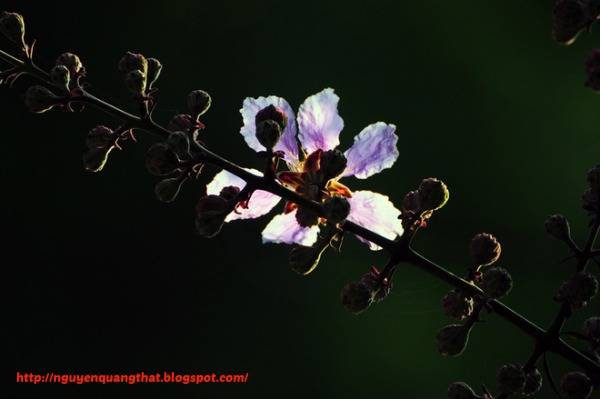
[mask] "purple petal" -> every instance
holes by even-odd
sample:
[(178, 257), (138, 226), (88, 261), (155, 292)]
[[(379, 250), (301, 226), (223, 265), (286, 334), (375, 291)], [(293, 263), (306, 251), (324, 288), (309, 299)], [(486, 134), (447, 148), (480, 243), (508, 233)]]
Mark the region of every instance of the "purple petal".
[(263, 243), (283, 243), (290, 244), (294, 243), (306, 246), (310, 246), (316, 242), (319, 231), (318, 225), (309, 228), (299, 226), (296, 220), (295, 215), (297, 211), (294, 211), (287, 214), (280, 214), (275, 216), (262, 232), (262, 239)]
[(286, 114), (288, 118), (286, 127), (279, 142), (273, 149), (277, 151), (281, 150), (285, 152), (284, 161), (292, 163), (298, 163), (298, 145), (296, 137), (297, 131), (294, 112), (285, 99), (275, 96), (268, 96), (270, 97), (246, 98), (243, 103), (243, 108), (239, 111), (242, 115), (244, 124), (240, 131), (249, 147), (257, 151), (264, 151), (265, 149), (258, 141), (255, 136), (256, 130), (255, 117), (258, 112), (269, 105), (273, 105), (283, 110)]
[(344, 126), (342, 118), (338, 114), (337, 106), (340, 98), (335, 94), (333, 89), (328, 88), (320, 92), (307, 98), (301, 106), (298, 113), (299, 139), (305, 151), (309, 154), (318, 149), (327, 150), (336, 148), (339, 144), (339, 135)]
[[(403, 229), (400, 221), (398, 218), (401, 212), (391, 203), (388, 197), (381, 194), (369, 191), (355, 191), (352, 197), (347, 199), (351, 206), (351, 212), (347, 219), (371, 230), (389, 239), (395, 239), (397, 235), (402, 235)], [(371, 250), (378, 250), (382, 248), (358, 236), (359, 240), (368, 244)]]
[(397, 147), (398, 136), (395, 133), (396, 125), (389, 125), (382, 122), (378, 122), (368, 126), (361, 131), (355, 138), (354, 144), (345, 153), (348, 163), (343, 176), (349, 176), (353, 175), (358, 178), (364, 179), (392, 166), (398, 158), (399, 154)]
[[(248, 204), (248, 208), (244, 209), (240, 207), (228, 215), (225, 222), (236, 220), (256, 218), (266, 214), (280, 201), (280, 197), (264, 191), (256, 190), (252, 195)], [(247, 183), (244, 180), (224, 170), (217, 174), (207, 186), (207, 194), (211, 194), (218, 195), (224, 187), (233, 186), (243, 189)], [(260, 175), (259, 171), (252, 169), (245, 169), (256, 175)]]

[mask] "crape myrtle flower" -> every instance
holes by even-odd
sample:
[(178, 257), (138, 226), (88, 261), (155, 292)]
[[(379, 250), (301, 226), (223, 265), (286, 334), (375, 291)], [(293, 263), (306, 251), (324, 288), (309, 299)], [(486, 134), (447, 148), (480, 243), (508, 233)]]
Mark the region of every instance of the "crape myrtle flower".
[[(255, 116), (261, 110), (273, 104), (287, 115), (287, 123), (278, 142), (272, 151), (281, 151), (289, 170), (278, 175), (283, 183), (301, 195), (319, 202), (331, 195), (341, 195), (347, 199), (350, 205), (348, 220), (364, 226), (385, 237), (392, 239), (403, 232), (401, 224), (397, 217), (400, 213), (385, 195), (369, 191), (352, 191), (338, 180), (343, 177), (354, 176), (360, 179), (365, 179), (393, 165), (399, 155), (396, 146), (398, 139), (395, 133), (395, 126), (380, 122), (369, 125), (356, 136), (353, 145), (343, 154), (335, 148), (339, 145), (339, 135), (345, 125), (337, 110), (339, 98), (330, 87), (307, 98), (301, 106), (297, 116), (285, 99), (276, 96), (248, 98), (244, 101), (241, 111), (244, 124), (240, 131), (249, 147), (258, 152), (264, 151), (265, 147), (257, 140)], [(284, 213), (275, 216), (262, 232), (263, 243), (294, 243), (309, 247), (316, 242), (319, 230), (318, 222), (299, 224), (297, 214), (299, 210), (295, 204), (288, 204)], [(247, 203), (228, 216), (227, 221), (259, 217), (269, 212), (279, 202), (280, 198), (264, 191), (256, 190)], [(245, 182), (228, 172), (222, 170), (207, 187), (207, 194), (218, 194), (219, 190), (227, 186), (245, 187)], [(358, 237), (373, 250), (381, 249), (376, 245)], [(338, 168), (341, 158), (346, 158), (345, 166)], [(317, 176), (328, 181), (316, 182)], [(300, 217), (302, 221), (312, 218)]]

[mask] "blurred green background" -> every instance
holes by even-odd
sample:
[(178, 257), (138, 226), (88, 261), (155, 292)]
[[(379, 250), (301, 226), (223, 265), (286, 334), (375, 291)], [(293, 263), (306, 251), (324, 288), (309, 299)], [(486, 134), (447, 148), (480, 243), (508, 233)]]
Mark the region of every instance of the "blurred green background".
[[(34, 116), (25, 110), (20, 97), (33, 80), (24, 77), (10, 89), (2, 86), (2, 219), (4, 287), (6, 397), (148, 398), (181, 397), (216, 398), (443, 398), (448, 384), (461, 379), (478, 388), (482, 382), (495, 393), (495, 372), (503, 363), (527, 361), (533, 342), (499, 317), (486, 315), (487, 322), (474, 330), (467, 351), (459, 358), (445, 358), (436, 353), (436, 330), (453, 322), (441, 313), (440, 300), (449, 287), (407, 264), (399, 267), (390, 297), (358, 316), (349, 315), (339, 303), (340, 288), (386, 260), (384, 253), (373, 253), (352, 237), (347, 237), (341, 254), (327, 253), (315, 273), (302, 278), (287, 267), (288, 246), (261, 244), (260, 233), (270, 218), (231, 223), (212, 241), (193, 234), (194, 206), (215, 171), (208, 168), (196, 184), (187, 184), (174, 204), (156, 202), (152, 189), (158, 179), (146, 173), (142, 157), (152, 140), (139, 133), (137, 144), (125, 143), (123, 152), (113, 153), (105, 170), (95, 175), (82, 170), (85, 133), (97, 124), (116, 126), (116, 120), (91, 108), (72, 114), (56, 111)], [(385, 192), (396, 204), (424, 178), (435, 176), (450, 186), (451, 200), (415, 239), (416, 250), (461, 276), (468, 263), (467, 244), (480, 231), (493, 233), (503, 244), (500, 265), (509, 269), (516, 285), (504, 302), (543, 327), (548, 326), (559, 306), (551, 300), (559, 284), (574, 269), (565, 247), (545, 236), (542, 223), (548, 214), (563, 213), (569, 218), (576, 241), (587, 239), (587, 218), (578, 205), (587, 170), (600, 161), (600, 128), (599, 97), (584, 87), (583, 59), (598, 43), (598, 32), (582, 35), (572, 47), (562, 47), (551, 41), (552, 2), (499, 1), (425, 2), (389, 1), (169, 1), (105, 2), (5, 2), (4, 9), (25, 15), (28, 39), (37, 39), (37, 63), (48, 69), (59, 54), (68, 50), (82, 57), (94, 93), (134, 112), (115, 65), (126, 51), (140, 52), (165, 64), (159, 83), (157, 120), (165, 124), (174, 113), (184, 111), (187, 92), (200, 88), (210, 92), (214, 104), (202, 121), (207, 125), (204, 140), (211, 149), (242, 165), (260, 168), (261, 162), (239, 136), (243, 98), (274, 94), (286, 98), (296, 110), (306, 97), (331, 86), (341, 98), (339, 110), (345, 123), (341, 147), (344, 151), (363, 127), (379, 120), (398, 125), (400, 158), (394, 167), (367, 180), (345, 179), (350, 188)], [(171, 384), (37, 386), (13, 383), (16, 371), (38, 373), (249, 373), (248, 383), (187, 386)], [(599, 311), (597, 300), (569, 321), (566, 330), (579, 330), (584, 319)], [(549, 359), (557, 379), (571, 367), (552, 354)], [(546, 380), (540, 398), (553, 395)]]

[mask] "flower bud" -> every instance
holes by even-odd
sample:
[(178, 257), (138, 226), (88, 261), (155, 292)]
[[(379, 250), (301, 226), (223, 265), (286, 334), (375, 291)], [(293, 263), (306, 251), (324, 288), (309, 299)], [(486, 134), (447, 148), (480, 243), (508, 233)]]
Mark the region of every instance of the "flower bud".
[(434, 211), (444, 206), (449, 198), (449, 192), (445, 184), (441, 181), (434, 178), (423, 179), (420, 185), (418, 191), (419, 206), (421, 211)]
[(347, 159), (344, 154), (340, 150), (333, 150), (323, 151), (320, 160), (320, 170), (323, 175), (325, 181), (336, 178), (342, 174), (346, 168), (347, 164)]
[(596, 316), (588, 318), (584, 323), (583, 326), (583, 334), (587, 337), (596, 342), (600, 343), (600, 317)]
[(558, 0), (553, 10), (554, 21), (553, 30), (553, 36), (556, 41), (561, 44), (568, 45), (572, 44), (581, 30), (588, 22), (584, 8), (580, 0)]
[(501, 253), (501, 246), (495, 237), (487, 233), (479, 233), (470, 242), (469, 250), (474, 266), (487, 266), (492, 264), (498, 260)]
[(595, 49), (586, 57), (585, 64), (585, 71), (587, 79), (585, 85), (596, 92), (600, 92), (600, 49)]
[(475, 399), (480, 398), (475, 393), (470, 386), (463, 382), (453, 382), (449, 387), (447, 391), (447, 395), (448, 399)]
[(172, 151), (176, 154), (181, 158), (190, 158), (190, 143), (189, 136), (185, 133), (181, 131), (177, 131), (170, 134), (168, 138), (168, 144)]
[(258, 126), (262, 122), (268, 120), (272, 120), (279, 124), (282, 132), (285, 128), (288, 120), (286, 113), (281, 109), (273, 105), (270, 105), (258, 111), (255, 117), (255, 125)]
[(572, 274), (567, 281), (563, 282), (560, 288), (556, 299), (560, 301), (565, 301), (571, 304), (573, 309), (578, 309), (582, 307), (598, 293), (598, 282), (595, 276), (587, 272), (581, 271)]
[(60, 102), (60, 98), (52, 93), (50, 90), (43, 86), (36, 85), (29, 87), (24, 96), (24, 100), (25, 104), (29, 111), (37, 113), (42, 113), (48, 111)]
[(92, 172), (98, 172), (102, 170), (106, 163), (108, 155), (114, 146), (110, 145), (105, 147), (99, 148), (90, 148), (84, 152), (83, 157), (83, 161), (85, 170)]
[[(600, 164), (599, 164), (589, 170), (587, 174), (587, 181), (590, 187), (591, 191), (597, 195), (598, 196), (600, 196)], [(599, 59), (600, 57), (600, 49), (598, 51), (599, 55)]]
[(199, 116), (203, 115), (207, 111), (211, 105), (211, 99), (210, 95), (206, 92), (202, 90), (195, 90), (188, 94), (187, 104), (193, 119), (197, 121)]
[(172, 151), (166, 143), (154, 143), (148, 150), (145, 156), (145, 164), (148, 171), (152, 174), (158, 176), (164, 176), (174, 172), (180, 165), (180, 160), (176, 154)]
[(153, 58), (147, 58), (147, 87), (149, 90), (158, 78), (161, 72), (163, 66), (157, 59)]
[(289, 262), (292, 269), (300, 275), (306, 275), (312, 272), (317, 266), (322, 254), (327, 247), (326, 245), (305, 246), (297, 245), (291, 251), (289, 257)]
[(402, 203), (402, 207), (403, 213), (417, 213), (420, 211), (419, 204), (419, 193), (416, 189), (406, 194), (404, 198)]
[(142, 96), (145, 94), (146, 82), (146, 76), (141, 70), (135, 70), (130, 72), (126, 75), (125, 82), (128, 90), (133, 94), (137, 96)]
[(172, 118), (167, 126), (169, 130), (173, 132), (177, 131), (181, 131), (188, 132), (192, 125), (191, 116), (186, 114), (177, 114)]
[(562, 215), (556, 214), (557, 215), (552, 215), (547, 218), (544, 224), (545, 232), (552, 238), (562, 241), (568, 242), (571, 240), (570, 233), (570, 227), (568, 222), (566, 218)]
[(185, 178), (178, 177), (172, 178), (165, 179), (159, 182), (155, 187), (155, 194), (158, 200), (162, 202), (169, 203), (175, 199), (179, 192), (181, 186), (185, 180)]
[(239, 187), (233, 186), (226, 186), (220, 191), (219, 196), (225, 200), (225, 201), (230, 202), (236, 199), (237, 199), (238, 195), (241, 191)]
[(350, 213), (350, 204), (347, 199), (341, 196), (337, 195), (333, 195), (326, 198), (323, 204), (323, 209), (324, 215), (328, 222), (336, 225), (344, 222)]
[(24, 18), (20, 14), (12, 12), (3, 12), (0, 18), (0, 32), (8, 39), (18, 45), (22, 46), (22, 48), (26, 48), (24, 39), (25, 31), (25, 27)]
[(374, 301), (376, 293), (373, 287), (362, 282), (351, 282), (342, 289), (341, 294), (341, 300), (344, 307), (351, 313), (358, 314), (366, 310)]
[(442, 302), (444, 314), (458, 320), (461, 320), (471, 315), (473, 311), (474, 301), (472, 297), (467, 295), (463, 292), (458, 290), (451, 290), (443, 297)]
[(279, 124), (272, 120), (266, 120), (260, 122), (257, 126), (255, 135), (260, 144), (264, 146), (268, 150), (272, 151), (274, 146), (278, 143), (282, 135), (282, 131)]
[(50, 72), (50, 78), (53, 84), (59, 88), (67, 91), (69, 90), (70, 76), (69, 70), (66, 66), (62, 65), (55, 65)]
[(535, 368), (526, 374), (526, 382), (524, 387), (522, 391), (521, 390), (521, 395), (526, 396), (530, 396), (536, 393), (541, 389), (542, 383), (542, 376), (538, 369)]
[(483, 274), (482, 283), (482, 288), (487, 298), (496, 299), (504, 297), (512, 288), (513, 283), (512, 278), (506, 269), (498, 267), (492, 267)]
[(80, 59), (77, 55), (72, 53), (67, 52), (60, 55), (55, 61), (55, 65), (62, 65), (66, 67), (69, 71), (71, 76), (72, 77), (84, 71), (82, 63)]
[(520, 393), (525, 387), (526, 383), (526, 377), (524, 372), (521, 366), (512, 364), (508, 364), (501, 367), (497, 372), (496, 376), (496, 380), (498, 387), (503, 393), (508, 394)]
[(224, 224), (227, 211), (228, 202), (220, 196), (214, 195), (206, 195), (208, 196), (201, 197), (196, 207), (196, 233), (206, 238), (212, 238), (218, 234)]
[(148, 63), (146, 59), (142, 54), (138, 54), (130, 52), (127, 52), (120, 60), (118, 64), (118, 68), (121, 73), (125, 76), (129, 73), (133, 71), (140, 70), (145, 76), (148, 71)]
[(317, 225), (319, 221), (319, 216), (313, 212), (303, 207), (298, 207), (295, 217), (299, 225), (303, 227), (309, 227)]
[(459, 325), (448, 325), (438, 331), (436, 338), (437, 340), (437, 348), (440, 354), (447, 356), (458, 356), (463, 352), (467, 345), (470, 331), (470, 327)]
[(582, 194), (581, 199), (581, 204), (582, 208), (588, 212), (593, 213), (600, 213), (600, 206), (599, 199), (600, 195), (598, 195), (589, 188)]
[(560, 388), (562, 392), (566, 395), (567, 399), (584, 399), (589, 398), (592, 392), (593, 388), (593, 384), (592, 380), (583, 373), (579, 372), (571, 372), (564, 375), (560, 383)]
[(102, 125), (98, 125), (89, 131), (86, 137), (86, 144), (88, 148), (103, 148), (114, 143), (115, 139), (115, 133), (111, 129), (107, 127)]

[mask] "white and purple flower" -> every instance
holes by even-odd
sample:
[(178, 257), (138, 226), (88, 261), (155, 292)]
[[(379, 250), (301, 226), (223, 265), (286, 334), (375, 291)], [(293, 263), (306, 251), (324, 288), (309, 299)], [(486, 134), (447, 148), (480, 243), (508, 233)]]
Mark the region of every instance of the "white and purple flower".
[[(339, 98), (330, 87), (318, 93), (308, 97), (300, 107), (297, 117), (288, 103), (282, 98), (274, 96), (245, 99), (241, 111), (244, 124), (240, 131), (249, 147), (258, 152), (265, 150), (255, 136), (256, 130), (255, 117), (258, 112), (268, 106), (273, 105), (286, 113), (288, 120), (280, 140), (273, 150), (283, 152), (283, 158), (291, 172), (281, 172), (280, 177), (285, 176), (284, 183), (308, 177), (315, 169), (307, 164), (313, 159), (320, 159), (322, 153), (336, 148), (339, 144), (339, 135), (345, 125), (337, 110)], [(337, 180), (342, 177), (353, 176), (364, 179), (392, 166), (399, 155), (396, 146), (398, 139), (395, 133), (395, 126), (377, 122), (366, 127), (355, 137), (354, 144), (343, 154), (347, 160), (346, 167), (340, 175), (326, 183), (326, 190), (346, 196), (352, 208), (347, 220), (357, 223), (385, 237), (393, 239), (404, 231), (397, 217), (400, 213), (389, 200), (387, 196), (369, 191), (351, 191)], [(276, 215), (262, 232), (263, 243), (294, 243), (309, 246), (315, 243), (319, 230), (318, 225), (303, 227), (298, 223), (296, 216), (297, 208), (287, 206), (288, 213)], [(226, 221), (254, 218), (267, 214), (280, 201), (279, 197), (267, 192), (258, 190), (253, 193), (247, 207), (239, 209), (228, 216)], [(242, 188), (246, 185), (243, 180), (226, 171), (220, 171), (207, 186), (207, 194), (219, 194), (224, 187), (231, 186)], [(358, 237), (362, 241), (368, 244), (372, 250), (381, 249), (377, 245)], [(249, 170), (253, 173), (260, 174), (257, 170)]]

